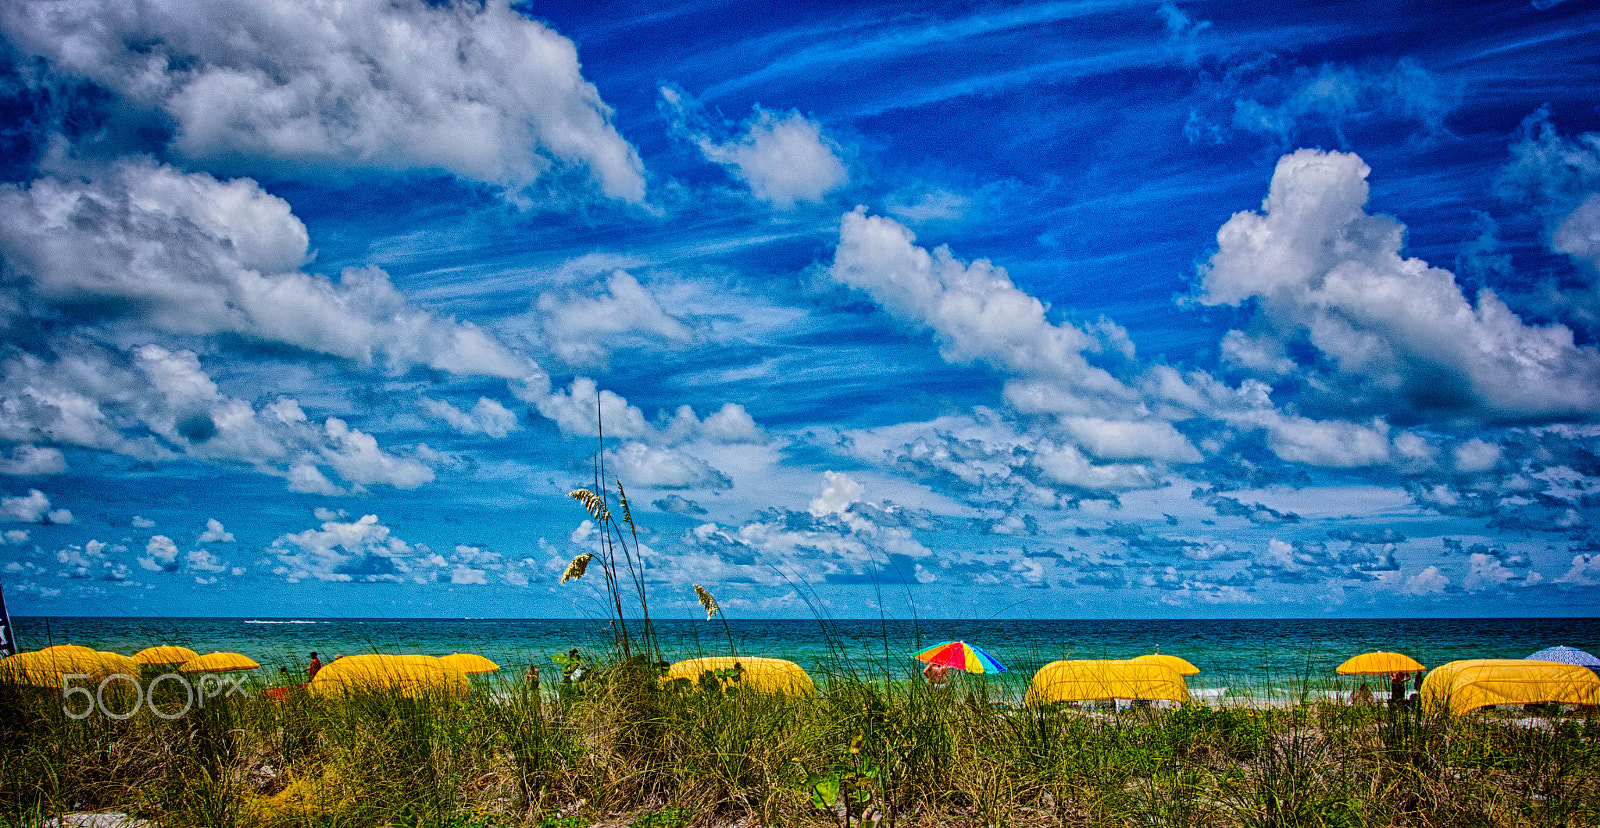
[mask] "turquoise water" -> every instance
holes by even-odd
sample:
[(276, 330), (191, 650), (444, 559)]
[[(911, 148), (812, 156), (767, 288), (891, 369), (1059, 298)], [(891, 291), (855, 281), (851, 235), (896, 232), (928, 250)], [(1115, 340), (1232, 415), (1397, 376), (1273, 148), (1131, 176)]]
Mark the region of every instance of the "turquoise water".
[[(1352, 689), (1359, 679), (1335, 677), (1334, 668), (1347, 657), (1373, 650), (1402, 651), (1431, 667), (1463, 658), (1521, 658), (1545, 647), (1563, 644), (1600, 654), (1600, 619), (1403, 619), (1030, 621), (857, 621), (729, 620), (726, 634), (722, 622), (671, 620), (657, 623), (663, 657), (669, 660), (729, 653), (729, 636), (737, 653), (795, 660), (820, 679), (835, 675), (905, 679), (921, 667), (909, 654), (940, 641), (959, 638), (981, 646), (1010, 669), (987, 680), (995, 693), (1020, 695), (1032, 673), (1046, 662), (1068, 658), (1128, 658), (1157, 650), (1185, 658), (1203, 671), (1188, 682), (1198, 696), (1261, 699), (1293, 698), (1308, 689), (1315, 693)], [(202, 653), (218, 650), (246, 653), (263, 665), (262, 678), (270, 681), (281, 665), (299, 673), (312, 649), (327, 659), (336, 654), (476, 652), (501, 664), (505, 675), (519, 675), (528, 663), (538, 664), (547, 677), (560, 669), (548, 657), (575, 647), (600, 656), (612, 647), (607, 622), (587, 620), (484, 620), (129, 618), (14, 618), (18, 642), (24, 650), (67, 642), (128, 654), (157, 643), (184, 645)]]

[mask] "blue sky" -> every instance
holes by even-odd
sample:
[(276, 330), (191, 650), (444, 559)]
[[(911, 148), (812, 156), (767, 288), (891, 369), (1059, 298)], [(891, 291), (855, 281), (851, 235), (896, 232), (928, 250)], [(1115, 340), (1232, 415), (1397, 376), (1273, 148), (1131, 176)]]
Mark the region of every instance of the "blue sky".
[(14, 614), (567, 617), (603, 614), (594, 579), (557, 585), (566, 561), (595, 547), (595, 530), (566, 492), (593, 481), (596, 406), (604, 413), (606, 472), (626, 486), (639, 522), (655, 614), (691, 618), (699, 583), (734, 617), (1173, 617), (1593, 615), (1600, 584), (1600, 12), (1577, 0), (1482, 4), (1112, 2), (889, 4), (678, 3), (642, 15), (633, 3), (224, 2), (28, 0), (0, 5), (0, 579)]

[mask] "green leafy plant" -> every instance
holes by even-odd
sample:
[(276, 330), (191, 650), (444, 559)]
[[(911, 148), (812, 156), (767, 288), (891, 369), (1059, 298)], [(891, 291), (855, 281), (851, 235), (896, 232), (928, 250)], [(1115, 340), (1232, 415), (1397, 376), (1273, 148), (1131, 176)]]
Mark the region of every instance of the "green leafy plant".
[(648, 811), (635, 817), (629, 824), (629, 828), (685, 828), (689, 823), (689, 813), (681, 808), (668, 807), (660, 810)]

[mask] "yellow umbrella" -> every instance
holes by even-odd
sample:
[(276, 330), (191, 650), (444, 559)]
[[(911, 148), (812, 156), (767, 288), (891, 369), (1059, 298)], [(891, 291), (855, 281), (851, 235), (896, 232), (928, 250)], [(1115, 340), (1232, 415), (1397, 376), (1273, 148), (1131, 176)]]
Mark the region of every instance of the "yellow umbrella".
[(46, 647), (34, 652), (43, 653), (91, 653), (96, 651), (89, 647), (71, 644), (64, 644)]
[(146, 648), (132, 655), (133, 660), (143, 665), (156, 666), (179, 665), (199, 657), (198, 653), (186, 647), (166, 645), (159, 645)]
[(1196, 675), (1200, 672), (1199, 668), (1181, 657), (1158, 653), (1138, 656), (1130, 660), (1134, 662), (1162, 664), (1172, 669), (1182, 676)]
[(308, 690), (317, 696), (343, 696), (361, 693), (383, 693), (415, 698), (438, 695), (465, 695), (470, 686), (464, 673), (434, 657), (415, 655), (389, 655), (374, 654), (343, 657), (325, 665), (308, 685)]
[(100, 651), (96, 653), (109, 670), (108, 673), (126, 675), (138, 680), (142, 667), (141, 663), (130, 657), (116, 653)]
[(1336, 673), (1346, 675), (1389, 675), (1397, 673), (1412, 673), (1425, 671), (1424, 665), (1406, 655), (1390, 652), (1372, 652), (1353, 657), (1338, 666)]
[(98, 680), (117, 671), (114, 663), (108, 661), (105, 654), (82, 647), (56, 648), (20, 653), (0, 660), (0, 681), (41, 687), (62, 688), (65, 677), (71, 675), (87, 675)]
[(1443, 707), (1453, 714), (1460, 715), (1481, 707), (1504, 704), (1557, 703), (1584, 705), (1600, 705), (1600, 679), (1593, 670), (1582, 666), (1522, 659), (1475, 659), (1452, 661), (1432, 670), (1419, 691), (1424, 709), (1433, 710)]
[(248, 657), (238, 653), (224, 652), (215, 652), (183, 662), (179, 672), (188, 673), (229, 672), (258, 669), (260, 665)]
[(816, 685), (803, 668), (794, 662), (780, 659), (756, 657), (703, 657), (678, 662), (671, 665), (665, 680), (683, 678), (695, 683), (704, 672), (710, 671), (742, 668), (742, 675), (738, 682), (727, 686), (744, 688), (759, 693), (797, 695), (813, 695)]
[(499, 665), (483, 656), (474, 654), (458, 653), (453, 653), (439, 658), (440, 662), (456, 668), (465, 674), (475, 674), (493, 672), (500, 670)]
[(1047, 664), (1034, 675), (1026, 694), (1025, 703), (1031, 707), (1058, 702), (1119, 699), (1138, 700), (1168, 700), (1186, 704), (1191, 700), (1184, 678), (1171, 668), (1163, 664), (1148, 661), (1088, 660), (1061, 660)]

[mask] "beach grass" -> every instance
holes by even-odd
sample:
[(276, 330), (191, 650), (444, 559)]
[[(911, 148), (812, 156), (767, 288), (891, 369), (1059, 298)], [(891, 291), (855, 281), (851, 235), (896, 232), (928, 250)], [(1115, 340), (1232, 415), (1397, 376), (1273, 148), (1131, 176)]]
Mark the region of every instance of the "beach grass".
[[(945, 691), (870, 664), (823, 676), (812, 696), (760, 695), (726, 679), (703, 686), (661, 683), (655, 662), (617, 653), (577, 682), (534, 689), (518, 679), (481, 681), (464, 697), (409, 698), (380, 694), (325, 699), (295, 689), (274, 700), (260, 691), (216, 698), (168, 721), (145, 707), (122, 721), (97, 713), (77, 721), (67, 716), (60, 691), (0, 685), (0, 823), (36, 827), (66, 812), (114, 810), (170, 826), (568, 826), (853, 825), (1576, 826), (1600, 824), (1600, 714), (1492, 712), (1456, 717), (1326, 702), (1267, 706), (1093, 709), (1020, 707), (1013, 698), (995, 697), (982, 677), (963, 677)], [(159, 710), (177, 710), (183, 699), (168, 699)]]

